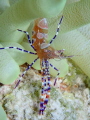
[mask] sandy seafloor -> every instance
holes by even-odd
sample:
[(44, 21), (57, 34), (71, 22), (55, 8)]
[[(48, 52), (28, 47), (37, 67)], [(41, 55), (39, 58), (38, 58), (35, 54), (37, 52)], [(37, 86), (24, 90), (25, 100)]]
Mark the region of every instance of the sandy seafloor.
[[(38, 115), (39, 103), (40, 94), (41, 86), (41, 77), (40, 73), (36, 70), (32, 69), (28, 71), (19, 85), (16, 89), (14, 89), (16, 82), (10, 85), (1, 85), (0, 88), (0, 102), (4, 108), (6, 112), (7, 116), (7, 120), (90, 120), (90, 99), (89, 82), (83, 82), (85, 81), (89, 81), (88, 77), (80, 72), (77, 72), (78, 70), (70, 64), (70, 70), (67, 76), (63, 79), (59, 79), (57, 82), (56, 86), (53, 85), (54, 81), (54, 79), (52, 76), (51, 81), (51, 88), (52, 86), (51, 92), (51, 96), (45, 112), (43, 116)], [(21, 67), (21, 73), (25, 70), (26, 66), (22, 66), (24, 67)]]

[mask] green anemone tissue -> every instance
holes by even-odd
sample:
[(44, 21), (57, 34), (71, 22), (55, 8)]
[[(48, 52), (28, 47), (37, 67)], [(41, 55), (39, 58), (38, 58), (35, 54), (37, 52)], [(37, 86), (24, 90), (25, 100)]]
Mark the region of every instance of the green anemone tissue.
[(9, 0), (0, 0), (0, 14), (4, 12), (2, 11), (5, 11), (9, 6), (10, 8)]
[(6, 114), (1, 105), (0, 106), (0, 120), (7, 120), (7, 118)]
[[(0, 82), (4, 84), (9, 84), (13, 82), (18, 76), (18, 75), (20, 72), (19, 67), (17, 63), (15, 61), (6, 50), (3, 50), (3, 52), (0, 52), (0, 57), (1, 55), (0, 60)], [(3, 47), (1, 44), (0, 47)]]
[[(11, 56), (18, 64), (18, 65), (22, 65), (24, 62), (28, 62), (27, 61), (29, 54), (22, 51), (18, 51), (17, 49), (7, 49), (7, 50)], [(14, 42), (1, 42), (1, 43), (3, 46), (4, 47), (8, 46), (7, 47), (13, 46), (11, 47), (16, 47), (20, 48), (24, 50), (24, 47), (21, 46), (21, 44)]]
[[(60, 31), (58, 36), (56, 40), (53, 42), (52, 46), (56, 49), (65, 49), (65, 52), (63, 52), (67, 55), (77, 55), (71, 59), (82, 69), (82, 70), (86, 75), (90, 77), (90, 51), (89, 53), (90, 45), (90, 9), (90, 0), (79, 0), (81, 1), (70, 4), (67, 4), (63, 12), (64, 17), (63, 21), (61, 25), (61, 31)], [(58, 17), (51, 21), (51, 19), (49, 19), (49, 35), (48, 39), (49, 41), (52, 37), (52, 33), (54, 36), (57, 25), (57, 19), (59, 22), (59, 15)], [(56, 19), (56, 24), (55, 22)]]
[[(79, 28), (78, 30), (74, 30), (70, 32), (68, 32), (62, 35), (58, 35), (58, 39), (56, 43), (56, 40), (53, 45), (54, 45), (55, 48), (60, 49), (58, 48), (65, 49), (65, 53), (64, 51), (65, 54), (71, 56), (69, 55), (74, 55), (76, 56), (72, 57), (72, 60), (81, 68), (84, 73), (90, 77), (90, 40), (88, 39), (87, 39), (86, 35), (80, 33)], [(83, 27), (80, 28), (83, 29)], [(88, 28), (88, 25), (87, 26)]]

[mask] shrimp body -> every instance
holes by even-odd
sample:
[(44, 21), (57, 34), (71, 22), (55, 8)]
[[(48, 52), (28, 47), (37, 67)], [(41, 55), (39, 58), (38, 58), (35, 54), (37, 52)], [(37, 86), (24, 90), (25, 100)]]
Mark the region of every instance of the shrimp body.
[(35, 19), (35, 24), (33, 30), (33, 34), (32, 38), (34, 42), (32, 45), (33, 45), (36, 51), (39, 58), (42, 59), (49, 59), (58, 58), (60, 54), (59, 52), (58, 54), (58, 51), (53, 49), (50, 45), (48, 48), (48, 43), (46, 43), (46, 41), (48, 34), (48, 24), (46, 18), (40, 19), (40, 18), (36, 20)]
[(49, 67), (51, 67), (58, 72), (54, 83), (55, 86), (58, 77), (60, 73), (58, 69), (52, 65), (49, 61), (49, 59), (59, 58), (60, 59), (65, 58), (69, 58), (74, 56), (67, 56), (63, 55), (64, 49), (62, 50), (56, 50), (50, 46), (51, 44), (55, 39), (58, 34), (60, 25), (62, 21), (63, 17), (64, 16), (62, 16), (58, 25), (56, 33), (52, 39), (51, 39), (49, 43), (46, 42), (48, 33), (48, 24), (46, 18), (40, 18), (35, 20), (35, 25), (34, 23), (33, 31), (32, 40), (30, 40), (30, 37), (28, 32), (27, 31), (23, 31), (19, 29), (17, 29), (17, 30), (26, 34), (28, 41), (30, 45), (34, 50), (36, 52), (32, 52), (16, 47), (12, 47), (14, 46), (0, 48), (0, 50), (7, 49), (16, 49), (20, 51), (22, 51), (29, 54), (37, 55), (38, 57), (29, 65), (28, 65), (27, 69), (23, 72), (16, 85), (15, 88), (18, 86), (21, 80), (26, 73), (33, 65), (39, 58), (40, 60), (41, 69), (42, 79), (42, 86), (40, 99), (39, 112), (40, 115), (44, 115), (43, 114), (46, 108), (46, 106), (50, 97), (51, 84), (50, 77)]
[(32, 38), (33, 42), (34, 49), (35, 49), (37, 54), (40, 59), (41, 70), (42, 78), (42, 87), (40, 101), (40, 105), (39, 114), (43, 114), (43, 113), (45, 109), (47, 104), (50, 97), (50, 88), (51, 90), (50, 83), (50, 79), (49, 68), (50, 66), (49, 59), (58, 58), (59, 58), (60, 54), (60, 51), (54, 50), (54, 48), (53, 48), (47, 43), (46, 42), (47, 37), (48, 33), (48, 24), (46, 18), (40, 19), (40, 18), (36, 20), (35, 19), (35, 23), (34, 25)]

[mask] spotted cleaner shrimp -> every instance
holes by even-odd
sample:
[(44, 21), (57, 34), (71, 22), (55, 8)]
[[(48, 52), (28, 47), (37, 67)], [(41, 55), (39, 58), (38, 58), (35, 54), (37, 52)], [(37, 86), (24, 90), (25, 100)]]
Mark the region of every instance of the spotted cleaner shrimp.
[(39, 56), (29, 65), (28, 65), (27, 69), (23, 72), (16, 85), (15, 88), (18, 86), (22, 78), (28, 70), (29, 69), (30, 69), (37, 60), (40, 59), (41, 72), (42, 78), (42, 86), (40, 100), (39, 111), (39, 115), (43, 115), (46, 108), (46, 106), (48, 103), (50, 97), (51, 83), (50, 78), (49, 67), (51, 67), (58, 72), (54, 82), (54, 86), (55, 85), (57, 80), (60, 73), (58, 69), (49, 62), (49, 59), (59, 58), (60, 59), (73, 57), (73, 55), (71, 56), (66, 56), (63, 54), (64, 50), (65, 49), (60, 50), (56, 50), (50, 46), (53, 42), (57, 36), (58, 35), (61, 22), (62, 22), (63, 16), (62, 16), (60, 20), (57, 28), (56, 33), (52, 39), (51, 39), (49, 43), (46, 42), (47, 37), (48, 33), (48, 26), (47, 19), (45, 18), (39, 18), (35, 20), (33, 29), (32, 40), (31, 40), (28, 32), (27, 31), (23, 31), (19, 29), (17, 29), (18, 31), (23, 32), (26, 34), (27, 38), (29, 43), (32, 48), (32, 50), (33, 48), (35, 52), (36, 53), (25, 50), (22, 49), (17, 47), (6, 47), (0, 48), (0, 50), (5, 49), (17, 49), (17, 50), (25, 52), (31, 54)]

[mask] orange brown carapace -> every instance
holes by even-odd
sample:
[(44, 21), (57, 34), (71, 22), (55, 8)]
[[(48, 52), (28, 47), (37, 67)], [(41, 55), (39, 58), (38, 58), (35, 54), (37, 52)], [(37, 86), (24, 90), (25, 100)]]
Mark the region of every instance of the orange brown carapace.
[(49, 59), (58, 58), (60, 54), (57, 50), (53, 50), (55, 49), (50, 46), (49, 47), (47, 42), (46, 44), (46, 40), (48, 35), (48, 24), (46, 18), (40, 19), (40, 18), (36, 20), (35, 21), (35, 25), (34, 25), (32, 38), (34, 42), (32, 45), (33, 45), (36, 51), (39, 58), (42, 59)]

